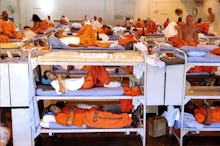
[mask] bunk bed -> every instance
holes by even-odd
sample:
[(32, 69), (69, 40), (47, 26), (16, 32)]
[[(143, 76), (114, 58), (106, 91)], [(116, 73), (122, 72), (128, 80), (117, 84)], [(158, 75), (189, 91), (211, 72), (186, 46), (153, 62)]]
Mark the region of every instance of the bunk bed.
[[(29, 53), (29, 71), (32, 75), (34, 69), (38, 66), (47, 65), (88, 65), (95, 66), (93, 65), (110, 66), (139, 66), (143, 70), (144, 74), (144, 78), (146, 81), (146, 71), (145, 52), (126, 51), (118, 52), (87, 52), (59, 51), (51, 52), (39, 55), (33, 58), (34, 50)], [(128, 96), (124, 95), (123, 89), (122, 87), (110, 89), (111, 90), (107, 92), (105, 88), (98, 88), (100, 89), (93, 88), (87, 90), (96, 90), (92, 92), (88, 91), (83, 91), (77, 90), (76, 93), (70, 93), (61, 96), (56, 94), (53, 90), (54, 94), (49, 93), (45, 94), (41, 92), (43, 94), (36, 94), (40, 92), (33, 93), (38, 101), (41, 100), (68, 100), (75, 101), (73, 100), (88, 101), (113, 101), (123, 99), (135, 99), (137, 105), (133, 105), (136, 107), (140, 104), (144, 105), (143, 106), (143, 114), (146, 113), (146, 103), (145, 99), (146, 91), (143, 84), (141, 88), (142, 90), (142, 94), (138, 96)], [(82, 128), (78, 128), (74, 127), (70, 128), (57, 128), (53, 129), (47, 128), (41, 128), (40, 133), (74, 133), (97, 132), (122, 132), (127, 133), (134, 132), (141, 136), (143, 146), (147, 145), (146, 144), (146, 115), (144, 114), (142, 123), (143, 122), (141, 127), (136, 127), (130, 126), (125, 128), (109, 129), (104, 129), (92, 128), (88, 129), (84, 127)], [(39, 91), (38, 89), (34, 91)]]
[[(196, 133), (200, 131), (218, 131), (220, 130), (219, 125), (219, 123), (212, 123), (211, 125), (207, 126), (208, 125), (204, 125), (198, 126), (201, 128), (195, 127), (197, 126), (193, 127), (186, 126), (185, 120), (187, 115), (184, 112), (185, 108), (184, 108), (187, 103), (191, 100), (195, 100), (210, 99), (214, 100), (219, 99), (220, 92), (219, 91), (219, 87), (217, 86), (193, 86), (187, 91), (183, 90), (182, 94), (181, 117), (180, 132), (180, 136), (178, 136), (174, 131), (174, 134), (177, 138), (179, 142), (180, 146), (184, 145), (183, 144), (183, 138), (188, 132), (193, 131)], [(202, 55), (200, 51), (203, 51), (196, 48), (187, 48), (189, 49), (181, 50), (177, 49), (177, 56), (185, 60), (184, 75), (184, 81), (187, 81), (186, 80), (186, 73), (191, 67), (198, 66), (220, 66), (220, 56), (212, 54), (210, 50), (202, 50), (206, 53)], [(190, 56), (190, 51), (198, 51), (198, 54), (194, 56)], [(183, 89), (185, 89), (187, 83), (183, 82), (183, 86), (182, 84)], [(197, 55), (200, 54), (200, 56)]]
[(3, 54), (7, 52), (8, 51), (10, 51), (12, 53), (16, 53), (16, 55), (23, 56), (24, 47), (25, 45), (23, 41), (19, 40), (19, 41), (17, 40), (15, 41), (14, 41), (7, 43), (0, 43), (0, 53)]

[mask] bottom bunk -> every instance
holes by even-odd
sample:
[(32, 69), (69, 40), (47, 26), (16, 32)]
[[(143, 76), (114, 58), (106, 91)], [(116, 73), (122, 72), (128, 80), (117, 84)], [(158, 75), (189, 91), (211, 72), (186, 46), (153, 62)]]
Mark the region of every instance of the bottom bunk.
[(186, 101), (185, 102), (183, 113), (177, 112), (175, 112), (179, 110), (178, 108), (174, 108), (173, 111), (169, 111), (170, 116), (176, 117), (180, 117), (180, 119), (178, 120), (171, 120), (169, 122), (173, 124), (173, 126), (170, 126), (170, 134), (173, 134), (177, 139), (180, 145), (180, 146), (185, 145), (186, 142), (184, 138), (192, 135), (199, 135), (203, 132), (215, 132), (220, 131), (220, 121), (219, 117), (220, 113), (220, 103), (217, 98), (216, 100), (211, 99), (207, 100), (203, 98), (202, 100), (200, 96), (200, 100), (199, 98), (193, 99)]
[[(77, 115), (78, 111), (82, 109), (86, 109), (83, 119), (84, 124), (80, 126), (70, 125), (64, 125), (60, 123), (58, 123), (59, 119), (58, 114), (55, 114), (48, 110), (50, 106), (44, 109), (43, 115), (41, 120), (40, 123), (41, 129), (41, 133), (47, 133), (51, 135), (55, 133), (62, 133), (60, 134), (69, 133), (125, 133), (123, 134), (128, 135), (131, 133), (136, 133), (136, 135), (139, 135), (142, 140), (143, 144), (143, 146), (145, 146), (146, 141), (145, 143), (146, 138), (144, 122), (143, 118), (143, 113), (144, 109), (143, 105), (138, 105), (137, 108), (130, 113), (121, 113), (120, 103), (119, 105), (117, 101), (92, 101), (91, 100), (90, 105), (86, 104), (81, 104), (81, 102), (84, 103), (83, 101), (71, 101), (65, 102), (67, 103), (61, 102), (60, 101), (55, 104), (59, 105), (58, 104), (63, 106), (65, 103), (64, 111), (66, 107), (71, 110), (72, 107), (66, 105), (72, 105), (72, 104), (76, 105), (76, 109), (74, 109), (74, 116), (79, 118), (73, 119), (76, 120), (80, 120), (79, 114)], [(93, 108), (99, 109), (94, 111), (92, 110), (93, 115), (89, 116), (89, 111), (89, 110)], [(100, 120), (107, 124), (101, 125), (101, 129), (99, 126), (100, 122), (96, 122)], [(96, 123), (98, 124), (93, 127), (92, 127), (87, 123), (91, 123), (89, 122)], [(119, 127), (115, 125), (123, 125), (123, 122), (125, 126), (124, 126)], [(110, 121), (109, 125), (104, 121)], [(87, 118), (92, 121), (87, 122)], [(127, 126), (126, 123), (131, 123)], [(128, 119), (124, 118), (126, 117), (130, 119)], [(117, 116), (120, 115), (121, 117)], [(104, 104), (106, 105), (101, 105)], [(118, 121), (119, 123), (116, 122)], [(109, 128), (104, 128), (107, 127)]]

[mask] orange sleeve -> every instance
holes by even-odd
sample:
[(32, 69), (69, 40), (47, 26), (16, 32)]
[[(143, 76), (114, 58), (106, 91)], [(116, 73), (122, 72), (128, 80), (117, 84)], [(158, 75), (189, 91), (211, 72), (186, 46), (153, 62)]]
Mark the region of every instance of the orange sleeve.
[(199, 123), (203, 123), (206, 117), (206, 109), (202, 107), (195, 109), (194, 112), (194, 116), (197, 122)]
[(55, 118), (56, 118), (56, 122), (62, 125), (66, 125), (65, 126), (67, 125), (67, 120), (69, 116), (69, 114), (62, 113), (58, 113)]
[(50, 25), (47, 20), (42, 20), (41, 24), (41, 28), (42, 30), (46, 30), (46, 29), (50, 28)]
[(3, 21), (4, 20), (0, 19), (0, 32), (3, 32)]
[(4, 35), (0, 35), (0, 43), (7, 43), (11, 41), (9, 40), (8, 36)]
[(84, 123), (85, 113), (86, 110), (85, 109), (77, 108), (74, 113), (74, 118), (73, 125), (75, 126), (79, 126), (79, 127), (83, 126)]

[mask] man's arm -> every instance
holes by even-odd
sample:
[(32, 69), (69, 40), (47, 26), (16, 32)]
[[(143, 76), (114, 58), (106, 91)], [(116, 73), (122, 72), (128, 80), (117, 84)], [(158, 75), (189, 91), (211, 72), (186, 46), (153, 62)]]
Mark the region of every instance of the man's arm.
[(74, 116), (74, 112), (76, 108), (74, 105), (73, 107), (71, 107), (70, 115), (67, 120), (67, 125), (71, 126), (72, 125), (73, 125)]
[(67, 91), (67, 90), (61, 78), (61, 75), (57, 75), (57, 78), (59, 86), (59, 92), (64, 93)]
[(183, 33), (184, 29), (183, 26), (176, 25), (175, 27), (177, 30), (178, 34), (178, 38), (180, 42), (184, 45), (187, 45), (187, 43), (188, 42), (184, 41), (183, 37)]

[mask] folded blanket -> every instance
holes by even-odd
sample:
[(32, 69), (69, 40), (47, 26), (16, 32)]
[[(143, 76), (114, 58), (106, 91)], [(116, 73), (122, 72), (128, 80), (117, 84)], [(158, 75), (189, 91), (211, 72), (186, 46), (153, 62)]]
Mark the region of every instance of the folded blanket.
[(184, 46), (180, 48), (182, 50), (186, 52), (188, 56), (194, 57), (198, 57), (205, 56), (210, 53), (210, 50), (206, 48), (198, 47), (186, 46)]

